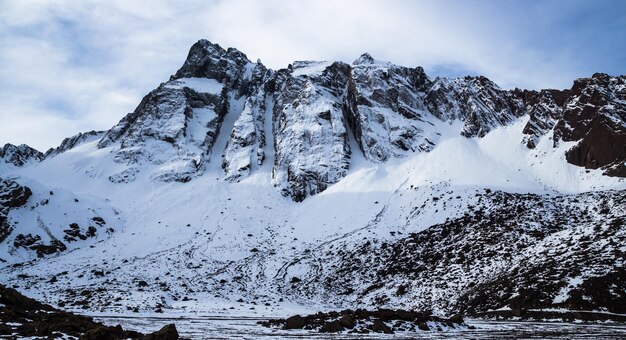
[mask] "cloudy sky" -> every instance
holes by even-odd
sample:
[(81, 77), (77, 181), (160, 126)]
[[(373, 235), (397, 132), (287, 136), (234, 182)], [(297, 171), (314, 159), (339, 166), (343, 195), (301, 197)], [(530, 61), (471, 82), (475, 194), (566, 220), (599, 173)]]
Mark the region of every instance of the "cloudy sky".
[(82, 131), (107, 129), (135, 107), (144, 95), (164, 81), (181, 66), (191, 45), (203, 37), (224, 47), (235, 47), (247, 54), (251, 60), (261, 59), (264, 64), (275, 69), (285, 67), (293, 60), (339, 60), (350, 62), (366, 51), (376, 58), (407, 66), (423, 66), (430, 76), (486, 75), (504, 88), (568, 88), (574, 78), (589, 76), (595, 72), (626, 75), (626, 1), (554, 1), (375, 1), (363, 0), (297, 1), (256, 1), (238, 0), (216, 1), (109, 0), (105, 1), (37, 0), (0, 0), (0, 143), (26, 143), (41, 150), (58, 145), (63, 138)]

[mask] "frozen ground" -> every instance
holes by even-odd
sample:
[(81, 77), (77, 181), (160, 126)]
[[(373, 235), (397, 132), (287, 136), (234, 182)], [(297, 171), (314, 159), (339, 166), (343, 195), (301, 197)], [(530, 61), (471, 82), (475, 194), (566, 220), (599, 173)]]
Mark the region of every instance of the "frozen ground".
[(559, 338), (574, 339), (622, 339), (626, 337), (626, 325), (612, 324), (594, 324), (550, 322), (504, 322), (473, 320), (468, 320), (468, 324), (475, 327), (475, 329), (448, 331), (428, 331), (416, 333), (401, 333), (389, 335), (383, 334), (349, 334), (345, 333), (333, 334), (302, 331), (289, 331), (266, 328), (256, 324), (263, 318), (237, 317), (209, 317), (184, 318), (117, 316), (119, 317), (97, 317), (97, 320), (110, 325), (120, 324), (125, 329), (141, 331), (150, 331), (159, 328), (168, 323), (175, 323), (181, 336), (192, 339), (307, 339), (315, 338), (324, 339), (472, 339), (501, 339), (505, 338), (526, 339), (555, 339)]

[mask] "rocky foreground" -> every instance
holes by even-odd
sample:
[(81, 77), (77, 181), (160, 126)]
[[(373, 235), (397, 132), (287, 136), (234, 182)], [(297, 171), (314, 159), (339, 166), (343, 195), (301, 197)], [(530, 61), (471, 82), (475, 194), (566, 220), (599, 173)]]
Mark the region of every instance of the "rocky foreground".
[(429, 313), (399, 310), (381, 309), (374, 311), (362, 309), (346, 310), (339, 312), (318, 313), (306, 316), (295, 315), (286, 319), (276, 319), (258, 322), (264, 327), (280, 327), (287, 330), (295, 330), (299, 329), (327, 333), (342, 332), (362, 334), (375, 333), (393, 334), (397, 332), (436, 331), (472, 328), (465, 324), (462, 316), (456, 315), (448, 319), (433, 316)]
[(120, 325), (113, 327), (95, 321), (89, 317), (77, 315), (57, 309), (24, 296), (14, 289), (0, 285), (0, 337), (14, 339), (21, 337), (44, 337), (48, 339), (63, 338), (67, 339), (98, 340), (136, 339), (147, 340), (175, 340), (180, 338), (174, 324), (170, 324), (153, 333), (147, 334), (122, 329)]

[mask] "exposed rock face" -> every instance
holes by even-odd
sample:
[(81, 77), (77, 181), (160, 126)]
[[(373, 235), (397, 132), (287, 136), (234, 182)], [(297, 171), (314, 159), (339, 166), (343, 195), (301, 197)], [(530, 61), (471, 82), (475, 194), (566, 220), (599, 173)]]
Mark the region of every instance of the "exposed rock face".
[(558, 145), (561, 141), (568, 142), (574, 141), (578, 143), (566, 153), (566, 158), (569, 163), (591, 169), (605, 168), (607, 175), (626, 177), (626, 167), (624, 163), (626, 159), (626, 77), (622, 76), (614, 77), (597, 73), (591, 78), (584, 78), (576, 80), (571, 90), (558, 91), (554, 90), (544, 90), (538, 93), (533, 91), (524, 91), (524, 97), (530, 119), (523, 133), (530, 135), (526, 139), (528, 147), (533, 148), (539, 139), (550, 131), (553, 131), (554, 145)]
[(273, 183), (286, 196), (290, 196), (296, 201), (302, 201), (305, 197), (322, 191), (346, 175), (349, 164), (350, 150), (347, 130), (344, 115), (343, 96), (346, 90), (350, 74), (350, 67), (342, 63), (334, 63), (321, 71), (309, 71), (312, 65), (308, 63), (295, 63), (291, 69), (282, 70), (277, 73), (275, 84), (276, 97), (273, 111), (276, 118), (275, 136), (276, 146), (276, 155), (273, 171)]
[(571, 98), (564, 110), (562, 120), (557, 124), (555, 134), (561, 137), (563, 141), (580, 141), (565, 154), (569, 163), (592, 169), (606, 166), (608, 174), (619, 176), (626, 176), (626, 133), (626, 77), (611, 77), (605, 74), (595, 74), (592, 78), (579, 79), (575, 81), (571, 91)]
[(539, 140), (550, 131), (553, 129), (558, 119), (562, 118), (564, 104), (568, 96), (569, 91), (549, 90), (543, 90), (539, 92), (533, 91), (514, 91), (515, 94), (523, 99), (525, 103), (529, 117), (529, 121), (522, 132), (528, 136), (523, 140), (529, 149), (535, 148)]
[[(186, 61), (179, 71), (167, 82), (161, 85), (145, 97), (135, 111), (127, 116), (116, 126), (109, 130), (99, 143), (99, 148), (116, 145), (116, 162), (129, 166), (123, 171), (110, 177), (113, 182), (132, 182), (141, 171), (141, 165), (147, 163), (153, 166), (150, 176), (154, 180), (186, 182), (203, 173), (219, 133), (229, 134), (230, 131), (220, 131), (224, 118), (228, 112), (231, 99), (258, 92), (267, 71), (263, 66), (251, 63), (244, 54), (234, 49), (225, 50), (216, 44), (201, 40), (192, 47)], [(238, 136), (242, 132), (240, 126), (246, 124), (240, 123), (232, 135), (233, 139), (241, 138), (245, 141), (248, 136)], [(216, 150), (215, 162), (219, 160), (224, 150)], [(251, 111), (254, 104), (251, 100), (248, 106)], [(231, 143), (242, 144), (235, 140)]]
[(245, 83), (244, 79), (246, 67), (250, 62), (245, 54), (233, 48), (229, 48), (225, 50), (217, 44), (214, 44), (206, 40), (200, 40), (192, 46), (186, 60), (183, 65), (170, 80), (185, 78), (204, 78), (213, 79), (220, 83), (225, 85), (230, 88), (237, 88), (241, 86)]
[(13, 228), (7, 221), (9, 212), (11, 208), (16, 208), (25, 205), (32, 194), (30, 188), (20, 185), (14, 181), (0, 178), (0, 243), (4, 241), (12, 232)]
[[(461, 122), (460, 134), (469, 138), (481, 138), (497, 127), (510, 124), (524, 115), (530, 116), (521, 142), (534, 149), (543, 138), (552, 138), (556, 147), (561, 141), (578, 143), (566, 153), (568, 162), (589, 168), (605, 168), (608, 175), (626, 176), (626, 138), (624, 78), (597, 74), (593, 78), (577, 80), (571, 90), (504, 90), (485, 77), (441, 78), (430, 80), (421, 67), (407, 68), (376, 60), (366, 53), (350, 64), (328, 62), (295, 62), (286, 69), (271, 71), (259, 62), (253, 63), (241, 52), (232, 48), (226, 49), (202, 39), (193, 45), (184, 64), (171, 78), (145, 97), (134, 112), (129, 114), (103, 136), (97, 146), (111, 149), (119, 168), (108, 177), (113, 183), (130, 182), (141, 176), (155, 180), (187, 182), (204, 173), (211, 162), (221, 165), (226, 180), (239, 181), (269, 162), (272, 168), (272, 184), (286, 196), (298, 201), (324, 190), (347, 174), (352, 154), (360, 151), (370, 162), (382, 162), (416, 152), (428, 152), (436, 146), (447, 123)], [(66, 139), (60, 147), (47, 153), (50, 157), (99, 134), (92, 132)]]
[(432, 86), (429, 90), (426, 99), (426, 104), (431, 112), (439, 118), (445, 121), (460, 120), (465, 123), (460, 134), (467, 137), (482, 137), (494, 128), (509, 124), (525, 113), (522, 101), (510, 94), (510, 92), (500, 89), (495, 83), (484, 77), (467, 77), (455, 79), (439, 78), (435, 79)]
[(347, 117), (359, 145), (366, 158), (375, 162), (383, 162), (392, 157), (403, 156), (406, 151), (427, 151), (431, 149), (435, 142), (427, 138), (435, 139), (434, 134), (426, 135), (425, 130), (431, 127), (427, 122), (433, 118), (428, 111), (424, 102), (425, 93), (432, 84), (421, 67), (413, 69), (375, 61), (369, 54), (364, 54), (352, 64), (351, 80), (347, 100), (348, 109)]
[[(204, 169), (205, 156), (210, 152), (227, 109), (228, 97), (221, 95), (221, 84), (213, 82), (209, 79), (203, 79), (199, 85), (190, 80), (186, 81), (173, 80), (160, 86), (143, 99), (138, 108), (107, 133), (98, 145), (104, 147), (116, 142), (120, 142), (115, 158), (116, 162), (129, 165), (129, 169), (145, 162), (154, 165), (155, 169), (151, 175), (153, 179), (164, 181), (188, 181)], [(127, 180), (123, 173), (121, 177), (112, 176), (112, 182)], [(211, 93), (197, 91), (213, 91)]]
[[(269, 139), (273, 148), (273, 121), (271, 95), (267, 93), (265, 80), (271, 77), (272, 72), (266, 69), (259, 61), (251, 71), (250, 79), (247, 90), (249, 95), (245, 102), (243, 110), (235, 122), (224, 153), (222, 166), (226, 173), (226, 178), (230, 180), (236, 180), (243, 176), (250, 174), (254, 167), (261, 166), (266, 157), (266, 149)], [(273, 153), (273, 149), (267, 151)]]
[(0, 148), (0, 161), (13, 166), (20, 167), (30, 164), (35, 164), (39, 162), (44, 159), (44, 154), (32, 148), (27, 145), (23, 144), (16, 146), (12, 144), (5, 144), (4, 147)]
[(613, 176), (626, 177), (626, 127), (616, 122), (605, 116), (598, 116), (591, 121), (586, 127), (588, 130), (586, 135), (571, 149), (566, 154), (566, 159), (572, 164), (591, 169), (596, 169), (602, 167), (606, 168), (605, 174)]

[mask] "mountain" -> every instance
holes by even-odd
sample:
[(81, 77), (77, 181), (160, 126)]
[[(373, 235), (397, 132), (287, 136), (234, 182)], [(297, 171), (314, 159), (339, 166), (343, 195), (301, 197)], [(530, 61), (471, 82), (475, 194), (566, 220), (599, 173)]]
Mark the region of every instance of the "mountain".
[(0, 165), (17, 167), (21, 167), (27, 165), (37, 163), (44, 159), (44, 154), (24, 144), (17, 146), (8, 143), (4, 145), (4, 147), (0, 148)]
[[(272, 166), (274, 186), (295, 201), (301, 201), (308, 196), (321, 192), (347, 175), (352, 152), (361, 152), (370, 162), (381, 162), (419, 152), (427, 152), (436, 145), (446, 123), (459, 122), (463, 124), (460, 134), (466, 137), (482, 137), (495, 128), (508, 125), (521, 117), (529, 117), (523, 140), (531, 148), (553, 130), (554, 143), (574, 141), (576, 145), (567, 151), (567, 162), (592, 169), (604, 168), (607, 175), (623, 176), (624, 144), (624, 78), (597, 74), (593, 78), (577, 80), (570, 91), (505, 91), (485, 77), (443, 78), (429, 79), (422, 68), (408, 68), (377, 61), (365, 53), (350, 65), (339, 62), (295, 62), (286, 69), (275, 71), (269, 70), (259, 62), (253, 63), (242, 53), (232, 48), (226, 49), (202, 39), (192, 47), (184, 64), (169, 80), (147, 95), (133, 113), (126, 116), (99, 140), (98, 148), (112, 148), (120, 171), (111, 171), (110, 182), (131, 182), (138, 176), (147, 176), (154, 180), (187, 182), (202, 174), (211, 163), (222, 167), (228, 180), (240, 180), (268, 161)], [(59, 149), (46, 154), (53, 155), (76, 143), (80, 135), (63, 142)]]
[(570, 90), (504, 90), (485, 77), (430, 78), (421, 67), (410, 68), (382, 62), (365, 53), (352, 62), (296, 61), (284, 69), (272, 70), (239, 51), (202, 40), (193, 45), (181, 69), (144, 97), (135, 110), (108, 131), (82, 133), (64, 140), (61, 145), (42, 154), (25, 146), (5, 146), (0, 154), (7, 166), (0, 167), (0, 282), (59, 307), (111, 313), (130, 312), (284, 314), (297, 310), (372, 307), (429, 309), (438, 314), (557, 309), (625, 313), (623, 250), (626, 214), (626, 77), (601, 74), (575, 81)]

